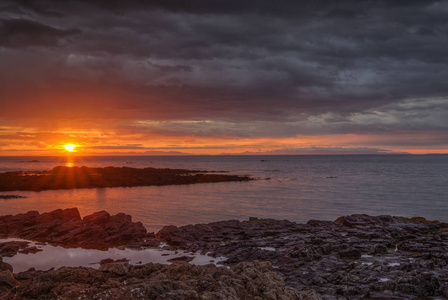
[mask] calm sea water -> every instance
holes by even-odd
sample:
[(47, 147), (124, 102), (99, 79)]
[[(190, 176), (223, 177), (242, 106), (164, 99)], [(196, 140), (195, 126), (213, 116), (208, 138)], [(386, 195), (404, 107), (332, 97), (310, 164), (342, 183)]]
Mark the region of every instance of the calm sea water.
[(31, 210), (45, 212), (60, 208), (78, 207), (83, 216), (103, 209), (113, 214), (123, 212), (132, 215), (134, 221), (141, 221), (151, 231), (155, 231), (166, 225), (184, 225), (232, 219), (244, 220), (252, 217), (286, 219), (303, 223), (310, 219), (333, 220), (340, 216), (358, 213), (374, 215), (386, 214), (412, 217), (416, 215), (448, 222), (448, 155), (361, 155), (356, 156), (189, 156), (105, 157), (0, 157), (0, 172), (22, 170), (47, 170), (59, 165), (100, 167), (115, 166), (198, 169), (216, 171), (227, 171), (234, 174), (249, 175), (263, 179), (249, 182), (215, 183), (175, 186), (63, 190), (35, 192), (5, 192), (1, 194), (18, 194), (28, 197), (23, 199), (0, 200), (0, 215), (21, 213)]

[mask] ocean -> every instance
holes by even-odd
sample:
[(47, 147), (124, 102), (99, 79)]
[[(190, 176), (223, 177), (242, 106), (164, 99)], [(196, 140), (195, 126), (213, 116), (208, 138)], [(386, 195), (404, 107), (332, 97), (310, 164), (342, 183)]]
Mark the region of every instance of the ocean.
[(248, 182), (231, 182), (188, 185), (119, 188), (104, 188), (31, 192), (24, 191), (4, 192), (0, 194), (16, 194), (28, 197), (21, 199), (0, 199), (0, 215), (21, 213), (33, 210), (45, 212), (60, 208), (78, 207), (82, 216), (101, 210), (114, 214), (121, 212), (132, 215), (134, 221), (140, 221), (151, 231), (157, 231), (165, 225), (185, 225), (233, 219), (245, 220), (251, 217), (283, 219), (299, 222), (306, 222), (311, 219), (334, 220), (340, 216), (354, 214), (414, 216), (422, 216), (428, 219), (448, 222), (448, 155), (318, 155), (314, 156), (112, 156), (78, 157), (12, 157), (0, 156), (0, 172), (48, 170), (58, 165), (100, 167), (110, 166), (173, 168), (230, 172), (231, 174), (248, 175), (260, 179)]

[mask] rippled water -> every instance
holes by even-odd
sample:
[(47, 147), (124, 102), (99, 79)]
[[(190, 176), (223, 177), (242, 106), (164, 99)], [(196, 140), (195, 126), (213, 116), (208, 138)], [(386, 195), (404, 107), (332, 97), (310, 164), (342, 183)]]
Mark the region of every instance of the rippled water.
[(151, 232), (170, 224), (179, 225), (201, 223), (231, 219), (244, 220), (251, 216), (266, 218), (287, 219), (292, 221), (305, 222), (310, 219), (333, 220), (339, 216), (357, 213), (364, 213), (373, 215), (386, 214), (406, 216), (423, 216), (429, 219), (448, 221), (448, 155), (361, 155), (357, 156), (205, 156), (145, 157), (85, 157), (81, 158), (33, 157), (0, 157), (0, 171), (50, 169), (56, 165), (154, 167), (228, 171), (235, 174), (246, 174), (263, 179), (249, 182), (216, 183), (176, 186), (118, 188), (66, 190), (35, 192), (12, 192), (29, 198), (0, 200), (0, 214), (12, 214), (33, 210), (44, 212), (59, 208), (78, 207), (83, 216), (103, 209), (113, 213), (124, 212), (132, 215), (134, 220), (143, 222)]

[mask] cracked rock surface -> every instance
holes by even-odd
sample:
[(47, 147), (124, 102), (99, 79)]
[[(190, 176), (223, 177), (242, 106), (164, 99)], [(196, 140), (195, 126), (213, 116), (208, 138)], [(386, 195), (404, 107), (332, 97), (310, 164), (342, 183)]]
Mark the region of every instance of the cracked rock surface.
[(188, 299), (260, 299), (284, 300), (303, 299), (303, 296), (292, 289), (285, 286), (282, 276), (272, 270), (272, 265), (268, 262), (253, 261), (240, 263), (229, 268), (212, 265), (199, 266), (190, 264), (186, 262), (177, 262), (171, 265), (164, 265), (151, 263), (139, 266), (132, 266), (124, 262), (115, 262), (102, 265), (100, 270), (89, 268), (61, 268), (49, 272), (29, 271), (17, 274), (15, 278), (22, 283), (17, 289), (5, 294), (6, 299), (117, 299), (121, 300), (134, 299), (171, 299), (175, 300)]
[[(58, 240), (86, 246), (86, 242), (79, 237), (85, 236), (74, 224), (83, 228), (88, 223), (98, 234), (94, 241), (104, 243), (107, 236), (121, 236), (126, 245), (155, 247), (161, 243), (166, 243), (165, 250), (184, 250), (228, 258), (223, 266), (208, 265), (200, 266), (189, 264), (187, 259), (172, 260), (172, 265), (149, 264), (133, 266), (126, 261), (104, 261), (99, 270), (81, 267), (44, 271), (31, 270), (13, 275), (10, 267), (5, 263), (0, 271), (0, 292), (5, 299), (130, 299), (307, 299), (448, 299), (448, 224), (424, 219), (384, 216), (353, 215), (339, 218), (335, 222), (312, 220), (304, 224), (281, 220), (251, 218), (247, 221), (234, 220), (177, 227), (168, 225), (155, 235), (148, 234), (141, 224), (132, 222), (129, 216), (122, 214), (111, 216), (105, 212), (96, 213), (81, 220), (75, 210), (59, 210), (48, 214), (32, 213), (0, 217), (0, 222), (9, 226), (0, 227), (8, 237), (19, 232), (24, 237), (32, 239), (37, 237), (44, 241)], [(18, 242), (4, 244), (0, 249), (5, 254), (12, 255), (19, 250), (32, 252), (27, 243)]]
[(323, 299), (333, 299), (338, 297), (356, 299), (367, 297), (388, 297), (408, 298), (417, 297), (448, 298), (448, 224), (419, 218), (409, 218), (386, 216), (353, 215), (339, 218), (334, 222), (312, 220), (305, 224), (299, 224), (283, 220), (262, 219), (252, 218), (247, 221), (227, 221), (178, 227), (172, 226), (165, 227), (156, 235), (162, 240), (168, 243), (172, 249), (208, 252), (215, 256), (224, 256), (228, 258), (225, 264), (234, 265), (240, 262), (258, 260), (271, 262), (275, 270), (284, 276), (286, 284), (300, 292), (313, 288)]

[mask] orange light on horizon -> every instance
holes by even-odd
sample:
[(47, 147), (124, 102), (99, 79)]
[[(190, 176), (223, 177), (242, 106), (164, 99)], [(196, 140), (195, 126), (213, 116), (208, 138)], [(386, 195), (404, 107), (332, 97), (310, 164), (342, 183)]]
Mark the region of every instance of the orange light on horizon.
[(68, 144), (64, 145), (64, 147), (67, 151), (71, 152), (75, 152), (74, 151), (76, 147), (76, 145), (71, 144)]

